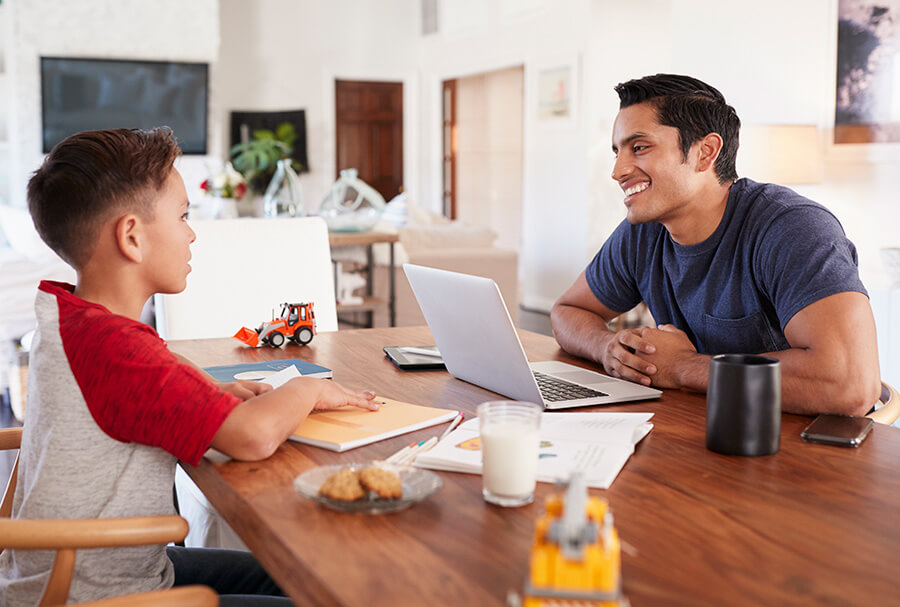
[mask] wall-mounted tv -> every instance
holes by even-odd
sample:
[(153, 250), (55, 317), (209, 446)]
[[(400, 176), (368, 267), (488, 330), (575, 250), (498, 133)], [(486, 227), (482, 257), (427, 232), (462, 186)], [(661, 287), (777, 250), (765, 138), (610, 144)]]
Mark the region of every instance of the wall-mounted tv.
[(208, 100), (208, 63), (198, 63), (58, 57), (41, 57), (42, 128), (43, 152), (48, 153), (57, 142), (74, 133), (94, 129), (172, 127), (184, 154), (205, 154), (207, 150)]

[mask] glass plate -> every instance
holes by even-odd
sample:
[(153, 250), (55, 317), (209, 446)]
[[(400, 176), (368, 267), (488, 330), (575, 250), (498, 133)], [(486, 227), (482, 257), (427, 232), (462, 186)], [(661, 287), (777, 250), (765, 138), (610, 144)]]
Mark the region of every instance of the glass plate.
[[(442, 487), (442, 479), (432, 471), (406, 466), (398, 466), (381, 462), (363, 462), (322, 466), (306, 471), (294, 480), (294, 489), (303, 495), (327, 507), (338, 511), (377, 514), (398, 511), (406, 508), (429, 497)], [(400, 477), (403, 488), (403, 497), (395, 499), (378, 498), (372, 491), (362, 499), (354, 501), (335, 500), (318, 494), (320, 486), (331, 476), (344, 468), (358, 470), (372, 466), (376, 466), (394, 472)]]

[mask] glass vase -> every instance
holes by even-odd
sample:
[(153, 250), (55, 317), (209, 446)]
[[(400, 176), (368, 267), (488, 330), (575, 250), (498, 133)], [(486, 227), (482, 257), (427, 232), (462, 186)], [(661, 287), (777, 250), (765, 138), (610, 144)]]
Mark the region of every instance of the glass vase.
[(273, 217), (286, 216), (295, 217), (304, 215), (303, 195), (299, 177), (291, 165), (291, 159), (283, 159), (278, 161), (276, 170), (266, 190), (264, 197), (263, 212), (266, 217)]

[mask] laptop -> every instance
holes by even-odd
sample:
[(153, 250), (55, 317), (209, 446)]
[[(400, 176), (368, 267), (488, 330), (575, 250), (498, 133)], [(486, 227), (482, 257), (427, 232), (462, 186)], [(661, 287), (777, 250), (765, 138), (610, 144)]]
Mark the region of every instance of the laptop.
[(561, 362), (551, 361), (529, 363), (499, 289), (492, 279), (409, 264), (403, 264), (404, 270), (448, 371), (452, 376), (512, 399), (542, 404), (546, 410), (619, 403), (661, 397), (661, 391)]

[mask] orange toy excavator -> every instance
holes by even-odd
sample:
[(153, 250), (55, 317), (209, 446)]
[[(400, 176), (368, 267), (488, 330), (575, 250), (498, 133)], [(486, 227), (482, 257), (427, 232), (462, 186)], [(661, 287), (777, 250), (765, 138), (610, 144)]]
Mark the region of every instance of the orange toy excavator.
[(273, 347), (281, 347), (287, 339), (293, 339), (298, 345), (305, 345), (311, 342), (316, 332), (315, 316), (312, 302), (306, 303), (283, 303), (280, 317), (274, 319), (270, 322), (264, 322), (255, 330), (243, 327), (233, 336), (251, 347), (257, 347), (264, 344)]

